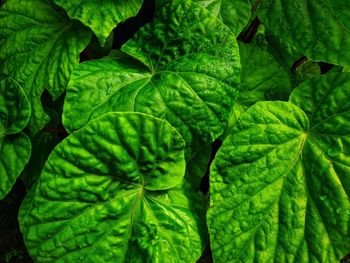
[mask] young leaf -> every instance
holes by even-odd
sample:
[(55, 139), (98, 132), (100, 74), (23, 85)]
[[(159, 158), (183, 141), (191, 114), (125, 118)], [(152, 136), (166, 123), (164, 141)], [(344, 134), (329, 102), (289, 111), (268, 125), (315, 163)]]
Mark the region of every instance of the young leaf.
[(3, 63), (0, 69), (0, 73), (11, 76), (21, 84), (30, 101), (32, 108), (32, 115), (29, 124), (29, 131), (34, 134), (44, 127), (48, 121), (48, 117), (41, 106), (40, 97), (45, 87), (55, 99), (62, 94), (66, 87), (71, 72), (75, 65), (77, 65), (79, 60), (79, 54), (89, 42), (91, 34), (86, 28), (74, 21), (70, 21), (61, 10), (56, 7), (48, 0), (29, 0), (25, 1), (17, 0), (8, 0), (1, 6), (0, 13), (0, 59)]
[(186, 142), (187, 149), (186, 156), (191, 157), (191, 152), (209, 144), (224, 132), (239, 82), (240, 67), (238, 49), (235, 37), (226, 26), (204, 8), (187, 0), (177, 0), (158, 10), (152, 24), (148, 24), (136, 34), (134, 38), (128, 42), (121, 49), (130, 56), (117, 60), (107, 59), (95, 61), (90, 61), (80, 64), (72, 75), (67, 92), (64, 108), (63, 123), (66, 129), (71, 132), (82, 127), (90, 120), (110, 111), (130, 111), (143, 112), (161, 118), (167, 119), (180, 133)]
[(17, 178), (29, 160), (31, 151), (31, 145), (29, 139), (25, 134), (20, 132), (25, 128), (29, 120), (31, 111), (29, 102), (25, 94), (19, 84), (15, 81), (11, 79), (5, 79), (0, 82), (0, 199), (4, 198), (9, 193)]
[(301, 108), (287, 102), (259, 102), (247, 110), (239, 119), (234, 129), (217, 154), (211, 169), (211, 205), (208, 216), (208, 221), (214, 258), (221, 261), (260, 262), (337, 262), (350, 251), (350, 176), (350, 126), (348, 120), (350, 116), (350, 103), (347, 95), (350, 91), (350, 74), (340, 73), (312, 79), (305, 82), (293, 92), (290, 100)]
[(121, 22), (137, 14), (142, 5), (143, 0), (105, 0), (101, 1), (95, 0), (54, 0), (55, 3), (63, 8), (68, 14), (71, 19), (76, 19), (82, 22), (86, 26), (90, 27), (100, 41), (101, 46), (104, 46), (106, 40), (113, 29)]
[(263, 0), (258, 11), (258, 16), (266, 27), (276, 36), (280, 39), (283, 39), (299, 48), (307, 56), (316, 61), (323, 61), (340, 65), (349, 65), (350, 61), (350, 14), (348, 11), (350, 8), (350, 2), (341, 0), (326, 0), (322, 1), (314, 0), (277, 0)]
[(180, 262), (193, 262), (201, 255), (207, 237), (200, 235), (206, 230), (197, 228), (204, 223), (196, 213), (198, 205), (191, 201), (196, 193), (188, 190), (191, 186), (183, 180), (185, 172), (184, 147), (185, 143), (177, 131), (167, 121), (139, 113), (107, 113), (68, 137), (56, 147), (49, 157), (39, 180), (25, 200), (20, 210), (19, 219), (28, 251), (36, 261), (73, 262), (85, 261), (94, 262), (143, 262), (146, 258), (153, 262), (161, 261), (166, 257), (176, 258)]

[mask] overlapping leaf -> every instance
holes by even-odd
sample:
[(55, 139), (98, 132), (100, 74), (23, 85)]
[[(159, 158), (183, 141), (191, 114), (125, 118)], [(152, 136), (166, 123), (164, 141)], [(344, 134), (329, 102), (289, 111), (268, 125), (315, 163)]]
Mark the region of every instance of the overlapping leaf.
[(200, 151), (199, 151), (189, 160), (188, 161), (186, 165), (186, 177), (188, 181), (192, 184), (194, 191), (198, 191), (200, 190), (200, 186), (203, 176), (205, 175), (209, 168), (209, 164), (212, 152), (212, 147), (213, 146), (209, 145), (205, 147)]
[(292, 93), (290, 102), (259, 102), (242, 114), (235, 127), (215, 158), (211, 171), (211, 206), (209, 210), (208, 220), (214, 257), (217, 261), (256, 262), (337, 262), (350, 251), (350, 150), (350, 105), (348, 95), (350, 91), (350, 74), (340, 73), (312, 79), (305, 82)]
[(119, 23), (130, 17), (135, 16), (141, 7), (143, 0), (105, 0), (101, 1), (97, 0), (54, 0), (54, 2), (66, 10), (70, 18), (79, 20), (85, 25), (91, 28), (99, 40), (101, 45), (103, 45), (111, 32)]
[(167, 121), (139, 113), (107, 113), (71, 135), (56, 147), (47, 162), (39, 181), (26, 198), (21, 208), (19, 217), (26, 244), (30, 254), (36, 261), (73, 262), (85, 261), (92, 262), (143, 262), (147, 259), (153, 262), (159, 262), (165, 259), (169, 262), (194, 262), (201, 254), (206, 241), (204, 213), (197, 214), (201, 206), (197, 196), (188, 183), (183, 180), (185, 172), (184, 147), (185, 143), (177, 131)]
[(291, 85), (289, 75), (287, 71), (285, 71), (269, 53), (253, 44), (245, 44), (241, 43), (239, 44), (242, 67), (241, 78), (241, 86), (237, 101), (242, 105), (246, 107), (250, 106), (258, 101), (271, 100), (287, 100), (291, 92)]
[(133, 39), (126, 43), (122, 48), (130, 57), (117, 60), (107, 59), (82, 63), (73, 73), (68, 88), (63, 117), (63, 122), (66, 128), (70, 132), (80, 128), (90, 120), (110, 111), (133, 111), (142, 112), (166, 119), (177, 129), (186, 141), (188, 151), (185, 156), (190, 157), (192, 151), (209, 144), (222, 134), (226, 126), (229, 113), (232, 107), (239, 81), (240, 67), (238, 49), (235, 37), (228, 28), (204, 8), (188, 0), (176, 0), (158, 10), (153, 23), (147, 25), (137, 33)]
[(241, 72), (241, 81), (240, 90), (235, 104), (234, 104), (229, 123), (224, 137), (231, 133), (232, 128), (239, 117), (248, 107), (259, 101), (282, 100), (287, 101), (291, 91), (291, 82), (289, 73), (276, 61), (274, 57), (265, 50), (254, 44), (249, 44), (239, 43), (241, 62), (242, 69)]
[(252, 8), (252, 0), (238, 0), (234, 1), (230, 0), (194, 0), (204, 6), (224, 22), (228, 26), (237, 37), (241, 32), (247, 25), (251, 16)]
[(32, 146), (32, 152), (31, 157), (28, 163), (22, 172), (20, 176), (21, 181), (25, 184), (25, 186), (29, 189), (32, 185), (39, 177), (46, 161), (49, 155), (57, 144), (61, 141), (58, 135), (57, 130), (59, 123), (59, 118), (56, 112), (52, 109), (46, 107), (45, 111), (50, 117), (50, 121), (45, 128), (47, 128), (39, 132), (34, 136), (30, 138)]
[(27, 136), (21, 132), (25, 127), (29, 120), (31, 111), (29, 102), (24, 92), (17, 82), (11, 79), (5, 79), (0, 82), (0, 199), (4, 198), (6, 195), (12, 188), (17, 178), (30, 158), (31, 148), (30, 142)]
[(258, 16), (267, 28), (276, 36), (294, 45), (307, 56), (317, 61), (325, 61), (333, 64), (346, 65), (350, 65), (350, 2), (341, 0), (325, 0), (321, 1), (317, 0), (262, 0), (258, 13)]
[(48, 0), (8, 0), (1, 6), (0, 13), (0, 60), (1, 62), (0, 73), (11, 76), (21, 84), (30, 101), (32, 108), (32, 115), (29, 124), (29, 128), (32, 133), (35, 133), (45, 126), (48, 120), (48, 116), (44, 113), (40, 100), (40, 96), (46, 87), (55, 100), (65, 90), (72, 69), (78, 64), (79, 58), (79, 54), (89, 42), (90, 34), (86, 28), (75, 21), (70, 21), (63, 11), (55, 6)]

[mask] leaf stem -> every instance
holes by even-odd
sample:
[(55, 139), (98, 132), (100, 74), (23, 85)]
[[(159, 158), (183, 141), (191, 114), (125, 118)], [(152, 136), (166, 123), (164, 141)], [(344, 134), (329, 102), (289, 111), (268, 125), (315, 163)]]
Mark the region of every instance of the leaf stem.
[(239, 40), (245, 43), (250, 43), (258, 30), (258, 29), (260, 25), (260, 21), (257, 16), (255, 18), (246, 30), (245, 30), (236, 38)]

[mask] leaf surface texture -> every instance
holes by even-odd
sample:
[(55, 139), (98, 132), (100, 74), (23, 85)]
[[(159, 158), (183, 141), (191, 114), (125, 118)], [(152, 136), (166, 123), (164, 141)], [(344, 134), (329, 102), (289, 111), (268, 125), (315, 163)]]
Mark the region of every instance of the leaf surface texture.
[(107, 113), (71, 135), (58, 145), (49, 157), (38, 183), (34, 186), (22, 205), (19, 218), (27, 247), (32, 257), (37, 261), (74, 262), (143, 262), (147, 259), (153, 262), (165, 261), (172, 262), (193, 262), (201, 255), (206, 236), (200, 236), (206, 227), (199, 229), (200, 224), (206, 224), (203, 215), (197, 214), (199, 203), (194, 202), (197, 194), (192, 192), (192, 188), (184, 179), (185, 170), (184, 149), (185, 143), (177, 131), (167, 121), (139, 113)]
[(350, 188), (350, 127), (349, 123), (350, 105), (348, 97), (350, 90), (350, 74), (338, 73), (308, 80), (293, 91), (289, 102), (259, 102), (243, 113), (217, 155), (211, 168), (211, 206), (209, 210), (208, 220), (214, 257), (218, 261), (247, 262), (337, 262), (350, 251), (350, 202), (349, 198)]

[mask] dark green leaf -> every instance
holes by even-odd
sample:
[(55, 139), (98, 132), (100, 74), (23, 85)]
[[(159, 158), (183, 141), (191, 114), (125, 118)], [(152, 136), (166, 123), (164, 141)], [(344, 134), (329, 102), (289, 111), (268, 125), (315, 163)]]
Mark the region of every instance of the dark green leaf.
[(186, 176), (187, 180), (191, 183), (195, 190), (198, 191), (200, 186), (201, 181), (203, 177), (209, 168), (209, 164), (212, 152), (212, 147), (213, 146), (209, 145), (198, 151), (190, 160), (189, 159), (186, 165)]
[(273, 56), (266, 51), (257, 47), (255, 44), (246, 44), (240, 43), (239, 47), (240, 49), (241, 62), (242, 66), (241, 79), (241, 86), (237, 101), (246, 107), (251, 105), (258, 101), (271, 100), (287, 100), (291, 92), (291, 85), (288, 72), (283, 69), (276, 61)]
[(274, 57), (265, 50), (259, 47), (255, 44), (245, 44), (240, 42), (239, 44), (242, 70), (241, 71), (241, 82), (240, 91), (237, 99), (233, 107), (227, 129), (223, 138), (230, 134), (233, 126), (243, 112), (250, 106), (259, 101), (287, 100), (291, 92), (291, 83), (289, 73), (276, 61)]
[(31, 110), (29, 102), (25, 94), (19, 84), (15, 81), (11, 79), (5, 79), (0, 82), (0, 199), (4, 198), (9, 193), (17, 178), (27, 163), (29, 159), (31, 151), (31, 145), (27, 136), (21, 132), (26, 126), (29, 120)]
[(342, 65), (350, 65), (350, 2), (341, 0), (325, 0), (321, 1), (317, 0), (263, 0), (257, 14), (265, 26), (277, 37), (286, 41), (295, 46), (307, 56), (316, 61), (322, 61)]
[(48, 121), (48, 117), (43, 110), (41, 104), (40, 97), (45, 87), (55, 99), (62, 94), (67, 85), (71, 71), (78, 64), (79, 58), (79, 54), (89, 42), (91, 34), (86, 28), (74, 21), (70, 21), (62, 11), (56, 7), (48, 0), (8, 0), (1, 6), (0, 13), (0, 59), (2, 63), (0, 70), (1, 73), (12, 77), (18, 81), (22, 86), (30, 101), (32, 108), (32, 115), (29, 124), (30, 132), (34, 134), (44, 127)]
[(59, 119), (56, 112), (53, 110), (48, 108), (44, 110), (50, 117), (50, 122), (46, 126), (47, 130), (43, 130), (38, 133), (31, 138), (32, 150), (32, 154), (30, 159), (20, 176), (20, 178), (28, 189), (35, 181), (40, 176), (43, 167), (49, 155), (57, 144), (59, 143), (60, 139), (58, 135), (57, 129), (59, 124)]

